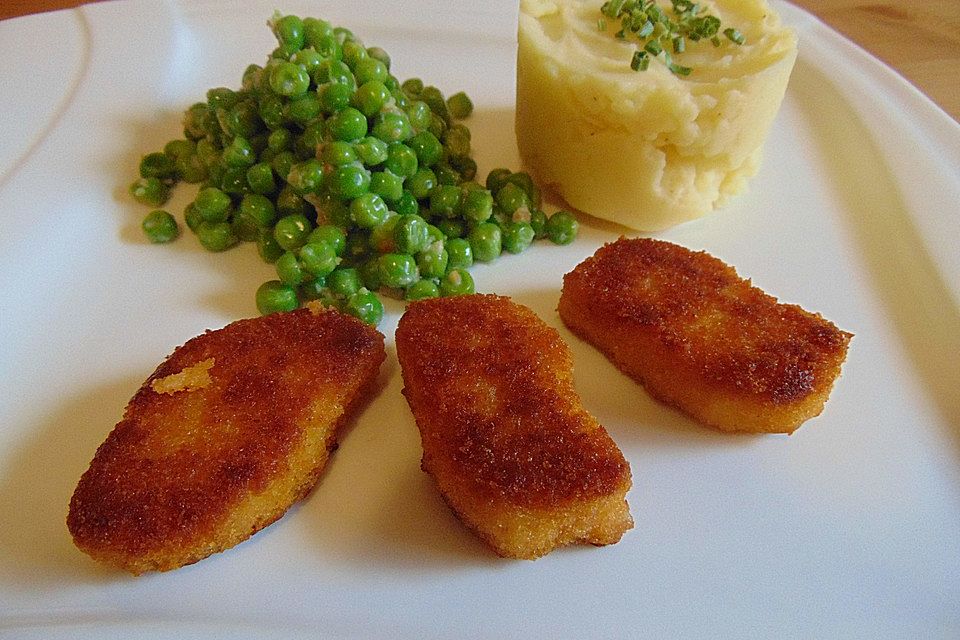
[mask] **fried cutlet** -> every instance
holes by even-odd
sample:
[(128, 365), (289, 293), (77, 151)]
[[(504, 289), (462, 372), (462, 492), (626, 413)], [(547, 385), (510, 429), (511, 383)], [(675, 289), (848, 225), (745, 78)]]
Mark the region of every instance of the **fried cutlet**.
[(189, 564), (235, 545), (279, 518), (316, 483), (336, 442), (337, 429), (375, 377), (385, 356), (382, 334), (346, 314), (314, 308), (238, 321), (190, 340), (165, 360), (133, 396), (122, 418), (97, 451), (89, 469), (82, 476), (70, 503), (67, 524), (77, 546), (94, 558), (137, 574), (152, 570), (165, 571)]
[(473, 295), (420, 301), (411, 304), (401, 319), (395, 336), (406, 396), (418, 426), (423, 444), (422, 469), (434, 478), (443, 497), (457, 515), (501, 556), (534, 560), (559, 546), (579, 542), (601, 545), (616, 543), (633, 524), (625, 497), (632, 483), (629, 465), (603, 427), (584, 410), (573, 386), (571, 357), (567, 345), (529, 309), (501, 296)]
[(558, 311), (563, 321), (576, 334), (605, 353), (614, 364), (646, 387), (650, 394), (706, 424), (727, 431), (792, 433), (806, 420), (820, 414), (843, 363), (852, 334), (842, 331), (824, 318), (794, 305), (783, 304), (738, 276), (733, 268), (704, 252), (694, 252), (671, 243), (646, 238), (622, 239), (603, 247), (565, 276)]

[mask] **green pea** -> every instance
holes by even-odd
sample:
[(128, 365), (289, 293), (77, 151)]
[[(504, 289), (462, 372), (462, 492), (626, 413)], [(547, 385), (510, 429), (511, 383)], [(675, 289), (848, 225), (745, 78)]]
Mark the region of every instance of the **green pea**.
[(383, 171), (373, 172), (371, 176), (370, 191), (382, 197), (385, 201), (394, 202), (402, 197), (404, 183), (403, 178), (395, 175), (387, 169)]
[(256, 162), (256, 155), (251, 145), (246, 139), (236, 135), (231, 142), (223, 151), (222, 158), (223, 163), (231, 167), (248, 167)]
[(406, 186), (415, 198), (421, 199), (429, 197), (430, 192), (438, 185), (436, 174), (429, 167), (421, 165), (415, 174), (407, 179)]
[(524, 251), (530, 246), (534, 239), (535, 233), (532, 226), (526, 222), (514, 222), (503, 229), (503, 249), (513, 254), (518, 254)]
[(304, 68), (291, 62), (281, 62), (271, 68), (269, 80), (271, 90), (278, 95), (289, 97), (302, 95), (308, 90), (310, 83), (310, 76)]
[(353, 200), (350, 206), (351, 218), (354, 223), (363, 228), (372, 228), (385, 221), (389, 214), (389, 210), (385, 202), (380, 196), (369, 192), (360, 195)]
[(430, 192), (429, 201), (430, 213), (434, 216), (445, 218), (452, 218), (456, 216), (459, 206), (461, 192), (459, 187), (451, 185), (439, 185)]
[(462, 181), (460, 174), (447, 163), (441, 160), (433, 168), (437, 176), (438, 182), (442, 185), (448, 185), (455, 186), (459, 185)]
[(424, 88), (424, 83), (420, 78), (414, 77), (406, 80), (402, 83), (401, 87), (406, 94), (411, 97), (415, 97), (420, 95)]
[(409, 301), (413, 301), (425, 299), (435, 298), (440, 296), (440, 291), (438, 285), (431, 280), (420, 280), (407, 287), (405, 294), (405, 300)]
[(332, 247), (336, 256), (343, 256), (346, 248), (346, 233), (341, 227), (330, 224), (324, 224), (316, 227), (308, 236), (307, 243), (325, 243)]
[(272, 131), (268, 136), (268, 148), (278, 151), (289, 149), (292, 145), (294, 140), (294, 136), (292, 132), (285, 128), (279, 128)]
[(293, 287), (278, 280), (272, 280), (264, 283), (258, 288), (255, 297), (258, 310), (262, 316), (277, 312), (292, 311), (299, 307), (299, 302), (296, 291)]
[(318, 119), (309, 123), (304, 129), (303, 133), (295, 139), (294, 146), (295, 153), (302, 159), (312, 159), (316, 157), (317, 149), (324, 140), (324, 124), (322, 119)]
[(134, 199), (143, 204), (150, 206), (159, 207), (166, 203), (170, 196), (170, 188), (158, 178), (154, 177), (140, 178), (130, 185), (130, 192)]
[(410, 191), (405, 189), (402, 193), (399, 199), (392, 204), (394, 211), (401, 215), (418, 214), (420, 209), (417, 199)]
[(389, 74), (387, 66), (382, 61), (372, 57), (368, 56), (358, 62), (354, 67), (354, 72), (358, 83), (361, 84), (372, 81), (382, 82), (386, 80)]
[(459, 157), (450, 157), (450, 166), (458, 172), (462, 180), (467, 181), (472, 181), (476, 177), (477, 171), (477, 163), (471, 158), (467, 156), (463, 156)]
[[(303, 19), (302, 23), (305, 37), (305, 45), (313, 47), (319, 51), (318, 44), (322, 42), (324, 38), (332, 37), (333, 31), (332, 25), (325, 20), (309, 17)], [(329, 57), (325, 54), (322, 55)]]
[(287, 15), (273, 21), (271, 26), (280, 45), (298, 49), (303, 47), (305, 42), (304, 24), (300, 18), (294, 15)]
[(448, 98), (446, 102), (449, 112), (454, 118), (461, 119), (467, 118), (473, 112), (473, 106), (472, 102), (465, 92), (459, 92)]
[(381, 286), (379, 274), (379, 257), (373, 257), (360, 264), (359, 271), (364, 287), (370, 290), (378, 290)]
[(409, 102), (405, 110), (412, 126), (417, 132), (421, 131), (428, 130), (432, 121), (433, 114), (429, 107), (425, 102), (418, 100), (414, 100)]
[(357, 85), (355, 77), (350, 68), (347, 64), (341, 61), (333, 59), (326, 59), (319, 65), (315, 71), (313, 79), (317, 86), (321, 86), (327, 83), (347, 85), (351, 92), (355, 90)]
[(485, 182), (486, 187), (491, 193), (496, 194), (507, 181), (512, 172), (506, 168), (495, 168), (489, 172)]
[(299, 299), (304, 302), (308, 301), (317, 300), (321, 302), (324, 307), (337, 306), (337, 300), (331, 296), (324, 278), (314, 278), (314, 279), (303, 282), (297, 289)]
[(369, 57), (378, 60), (383, 63), (389, 73), (391, 62), (389, 54), (383, 49), (379, 47), (371, 47), (367, 49)]
[(187, 109), (184, 116), (183, 123), (183, 130), (185, 138), (193, 140), (200, 140), (206, 136), (206, 132), (203, 124), (207, 114), (210, 110), (207, 104), (203, 103), (196, 103)]
[(197, 211), (205, 221), (214, 222), (222, 222), (228, 219), (232, 202), (231, 197), (220, 189), (213, 187), (207, 187), (199, 191), (194, 201), (194, 206)]
[(199, 226), (197, 230), (197, 236), (202, 246), (209, 251), (214, 252), (220, 252), (230, 248), (236, 244), (238, 240), (230, 224), (226, 222), (216, 222), (204, 221)]
[(389, 143), (394, 142), (402, 142), (413, 136), (413, 131), (408, 118), (404, 112), (395, 113), (395, 112), (383, 111), (375, 118), (372, 130), (372, 134), (376, 137)]
[(514, 184), (521, 188), (526, 194), (530, 206), (538, 208), (541, 206), (541, 194), (539, 189), (528, 172), (521, 171), (512, 174), (507, 177), (507, 182)]
[(286, 118), (293, 122), (302, 126), (319, 116), (322, 110), (322, 104), (318, 96), (315, 93), (310, 92), (290, 100), (285, 107), (284, 112)]
[(426, 248), (429, 241), (429, 234), (426, 221), (420, 215), (405, 215), (399, 217), (398, 221), (394, 229), (394, 238), (396, 249), (400, 252), (410, 254), (414, 254)]
[(354, 147), (360, 159), (366, 166), (370, 167), (378, 165), (384, 162), (388, 156), (388, 145), (383, 141), (371, 136), (367, 136), (355, 143)]
[(149, 178), (170, 179), (176, 177), (176, 163), (174, 158), (167, 154), (162, 152), (153, 152), (142, 157), (139, 167), (139, 171), (141, 178)]
[(558, 245), (563, 245), (570, 244), (575, 238), (577, 234), (579, 225), (575, 217), (570, 212), (564, 211), (558, 211), (549, 217), (546, 223), (545, 228), (546, 233), (551, 242)]
[(419, 279), (419, 274), (417, 264), (413, 256), (401, 253), (387, 253), (380, 256), (378, 263), (378, 272), (381, 285), (392, 288), (404, 288)]
[(195, 234), (199, 226), (204, 220), (196, 208), (193, 202), (191, 202), (184, 208), (184, 219), (187, 226)]
[(333, 247), (324, 242), (315, 242), (305, 244), (299, 249), (298, 256), (305, 270), (313, 276), (318, 277), (324, 277), (331, 273), (337, 266), (340, 261)]
[(287, 182), (298, 194), (316, 193), (320, 191), (324, 181), (324, 170), (323, 163), (315, 159), (309, 159), (292, 166), (287, 176)]
[(379, 80), (370, 80), (361, 85), (354, 94), (353, 99), (354, 104), (365, 116), (370, 117), (378, 113), (391, 96), (383, 82)]
[[(258, 114), (264, 123), (271, 128), (276, 128), (281, 126), (284, 121), (284, 105), (279, 96), (272, 94), (262, 94), (258, 101)], [(269, 71), (265, 70), (264, 75), (269, 74)]]
[(474, 281), (471, 275), (467, 270), (460, 268), (453, 268), (440, 280), (439, 287), (440, 295), (446, 297), (461, 295), (468, 295), (475, 292), (475, 288)]
[(437, 222), (438, 227), (444, 235), (445, 238), (462, 238), (466, 233), (466, 227), (463, 220), (456, 218), (445, 218)]
[(330, 273), (326, 280), (327, 285), (332, 293), (341, 297), (348, 298), (358, 291), (362, 285), (359, 272), (356, 268), (346, 267), (339, 267), (331, 273)]
[(176, 172), (180, 179), (191, 184), (196, 184), (202, 182), (207, 179), (208, 175), (207, 169), (201, 158), (194, 152), (189, 154), (180, 156), (175, 159), (175, 164)]
[(316, 49), (318, 53), (325, 58), (336, 60), (342, 59), (342, 47), (331, 30), (330, 34), (317, 37), (311, 44)]
[(466, 239), (462, 238), (451, 238), (445, 243), (445, 247), (448, 253), (448, 270), (455, 269), (467, 269), (474, 265), (473, 254), (470, 242)]
[(474, 227), (470, 232), (468, 237), (474, 258), (479, 261), (484, 262), (490, 262), (499, 256), (502, 250), (502, 236), (501, 229), (495, 224), (489, 222), (485, 222)]
[(263, 69), (260, 65), (254, 64), (249, 64), (246, 68), (242, 76), (242, 87), (244, 91), (252, 91), (258, 88), (260, 85)]
[(328, 188), (332, 194), (345, 200), (359, 197), (370, 189), (370, 172), (361, 166), (351, 164), (338, 167), (330, 174), (330, 178), (327, 183)]
[(348, 39), (343, 42), (343, 60), (353, 71), (362, 60), (369, 58), (366, 48), (357, 40)]
[(394, 174), (402, 177), (407, 178), (415, 174), (418, 168), (418, 160), (415, 152), (408, 146), (400, 142), (394, 142), (388, 146), (388, 156), (385, 162), (385, 167)]
[[(185, 139), (176, 139), (168, 141), (164, 146), (163, 153), (174, 160), (183, 157), (194, 154), (196, 150), (196, 144), (194, 141)], [(143, 176), (141, 170), (141, 177), (150, 177), (148, 176)]]
[(276, 211), (273, 202), (268, 198), (259, 194), (246, 194), (240, 202), (239, 212), (250, 217), (256, 224), (259, 228), (265, 228), (271, 225), (276, 221), (277, 217)]
[(276, 154), (270, 162), (271, 167), (276, 175), (282, 178), (288, 176), (293, 165), (297, 160), (293, 153), (290, 151), (283, 151)]
[(345, 311), (367, 324), (375, 326), (381, 321), (384, 312), (382, 304), (377, 296), (365, 288), (361, 289), (349, 297), (344, 308)]
[(298, 215), (304, 216), (308, 213), (309, 209), (308, 205), (301, 195), (296, 192), (292, 186), (288, 184), (283, 187), (278, 194), (275, 202), (275, 206), (279, 216)]
[(510, 214), (521, 208), (529, 208), (529, 202), (527, 194), (522, 188), (511, 182), (506, 182), (496, 194), (496, 201), (498, 205), (505, 213)]
[(364, 137), (367, 133), (367, 119), (361, 112), (352, 107), (347, 107), (331, 115), (326, 124), (327, 128), (334, 140), (354, 141)]
[(296, 52), (290, 57), (290, 61), (303, 67), (308, 74), (312, 74), (315, 69), (323, 61), (324, 57), (313, 48), (302, 49)]
[(283, 254), (285, 250), (277, 243), (273, 233), (273, 229), (260, 229), (256, 242), (258, 253), (263, 261), (269, 264), (275, 263)]
[(433, 166), (441, 158), (443, 151), (443, 146), (439, 140), (429, 131), (420, 131), (409, 140), (408, 145), (414, 150), (417, 155), (420, 166), (425, 167)]
[(322, 110), (328, 114), (332, 114), (341, 111), (349, 106), (353, 94), (353, 90), (349, 85), (332, 83), (328, 83), (321, 86), (318, 90), (318, 96)]
[(217, 110), (218, 119), (223, 130), (229, 134), (251, 138), (262, 130), (263, 124), (259, 116), (257, 103), (253, 100), (243, 100), (230, 108)]
[(249, 192), (250, 190), (246, 180), (247, 167), (230, 167), (225, 165), (219, 182), (221, 190), (229, 194), (239, 196)]
[(442, 241), (436, 241), (426, 246), (421, 252), (416, 255), (417, 264), (422, 278), (440, 278), (446, 273), (449, 261), (449, 255)]
[(290, 251), (286, 251), (274, 262), (277, 274), (281, 282), (294, 287), (298, 286), (309, 279), (307, 274), (303, 266), (297, 258), (296, 254)]
[(544, 212), (539, 209), (532, 209), (530, 212), (530, 224), (534, 232), (534, 239), (541, 239), (546, 237), (546, 224), (547, 218)]
[(463, 215), (467, 220), (475, 222), (484, 222), (492, 216), (494, 200), (490, 192), (476, 188), (466, 189), (462, 194), (462, 201), (461, 210)]
[(246, 176), (247, 182), (252, 192), (256, 194), (268, 194), (274, 192), (276, 188), (276, 184), (271, 166), (267, 163), (259, 163), (250, 167), (247, 171)]
[(427, 86), (420, 92), (420, 98), (429, 105), (430, 109), (439, 117), (444, 120), (449, 120), (449, 112), (442, 93), (436, 86)]
[(208, 90), (206, 94), (207, 100), (207, 105), (214, 110), (218, 108), (229, 108), (236, 104), (240, 99), (240, 95), (236, 92), (226, 87), (216, 87)]
[(175, 239), (179, 234), (179, 227), (174, 217), (168, 212), (164, 210), (154, 210), (145, 217), (142, 223), (142, 228), (148, 240), (152, 243), (167, 243)]
[(291, 214), (283, 217), (278, 220), (273, 230), (274, 237), (278, 244), (284, 249), (288, 251), (295, 251), (301, 247), (305, 242), (312, 230), (312, 224), (303, 214)]

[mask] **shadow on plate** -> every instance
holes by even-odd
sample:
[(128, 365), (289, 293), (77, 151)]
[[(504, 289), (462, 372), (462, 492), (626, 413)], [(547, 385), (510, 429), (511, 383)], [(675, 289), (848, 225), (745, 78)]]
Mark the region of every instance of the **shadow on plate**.
[(0, 545), (5, 551), (0, 557), (0, 565), (5, 565), (4, 573), (16, 577), (27, 585), (43, 581), (62, 586), (72, 583), (97, 583), (115, 580), (120, 574), (93, 561), (74, 546), (66, 526), (66, 517), (70, 499), (82, 473), (87, 469), (98, 447), (119, 420), (124, 407), (142, 381), (130, 379), (117, 381), (65, 399), (35, 426), (24, 430), (29, 436), (12, 458), (14, 462), (5, 468), (0, 481), (0, 504), (4, 504), (6, 525), (0, 528)]
[(432, 479), (420, 469), (421, 450), (419, 432), (401, 391), (402, 383), (394, 349), (391, 343), (381, 376), (385, 383), (376, 401), (357, 417), (356, 423), (341, 439), (341, 444), (319, 484), (301, 508), (298, 517), (311, 520), (307, 527), (313, 537), (305, 541), (327, 562), (376, 573), (392, 570), (429, 573), (448, 570), (453, 566), (480, 566), (497, 561), (496, 557), (460, 523), (443, 502)]
[[(791, 80), (802, 95), (820, 95), (821, 99), (804, 101), (801, 106), (821, 134), (816, 140), (828, 172), (841, 186), (836, 192), (848, 216), (844, 223), (863, 253), (873, 287), (886, 310), (912, 364), (932, 402), (952, 430), (956, 443), (960, 448), (960, 368), (956, 359), (960, 351), (960, 315), (938, 270), (926, 250), (889, 167), (883, 161), (883, 156), (873, 142), (872, 134), (845, 103), (845, 98), (834, 88), (830, 79), (809, 65), (799, 63)], [(857, 349), (855, 338), (850, 349)]]

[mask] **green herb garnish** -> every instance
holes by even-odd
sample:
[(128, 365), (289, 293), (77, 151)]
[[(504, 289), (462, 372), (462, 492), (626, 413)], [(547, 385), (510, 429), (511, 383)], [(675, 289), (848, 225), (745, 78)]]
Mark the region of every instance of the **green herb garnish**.
[[(635, 38), (638, 44), (629, 66), (635, 71), (647, 70), (651, 58), (661, 58), (669, 70), (675, 74), (685, 76), (690, 74), (693, 69), (675, 63), (666, 49), (669, 45), (675, 55), (686, 51), (687, 41), (709, 40), (714, 46), (720, 46), (722, 42), (718, 35), (721, 31), (721, 19), (705, 12), (703, 6), (690, 0), (671, 0), (672, 10), (670, 15), (653, 0), (609, 0), (601, 6), (601, 16), (598, 21), (598, 29), (606, 30), (606, 18), (619, 21), (621, 27), (614, 36), (622, 40)], [(730, 27), (721, 32), (728, 40), (737, 45), (744, 45), (745, 39), (740, 30)]]

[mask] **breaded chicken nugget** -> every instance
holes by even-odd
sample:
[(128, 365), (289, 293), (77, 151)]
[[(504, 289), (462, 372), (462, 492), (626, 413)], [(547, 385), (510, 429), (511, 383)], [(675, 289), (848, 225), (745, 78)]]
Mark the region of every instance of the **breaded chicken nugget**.
[(501, 296), (472, 295), (421, 301), (411, 304), (398, 325), (396, 340), (407, 399), (421, 434), (423, 449), (422, 468), (435, 479), (441, 493), (454, 512), (501, 556), (534, 560), (559, 546), (577, 542), (603, 545), (617, 542), (633, 524), (625, 498), (631, 483), (630, 467), (602, 426), (585, 411), (573, 387), (571, 356), (557, 332), (542, 322), (532, 311)]
[(280, 517), (316, 483), (335, 444), (337, 428), (376, 375), (385, 355), (382, 334), (355, 319), (335, 311), (303, 309), (236, 322), (188, 341), (163, 362), (132, 398), (121, 420), (99, 448), (89, 468), (81, 478), (70, 503), (67, 524), (77, 546), (96, 559), (136, 573), (174, 569), (236, 545)]
[(694, 252), (671, 243), (645, 238), (621, 239), (600, 249), (565, 277), (558, 310), (563, 321), (575, 333), (601, 350), (622, 370), (644, 385), (653, 396), (704, 423), (723, 430), (753, 432), (794, 432), (805, 420), (820, 414), (843, 363), (852, 334), (840, 330), (830, 322), (795, 305), (782, 304), (737, 275), (734, 269), (704, 252)]

